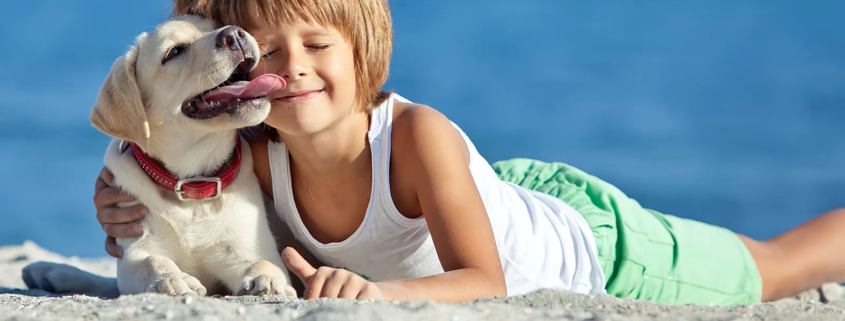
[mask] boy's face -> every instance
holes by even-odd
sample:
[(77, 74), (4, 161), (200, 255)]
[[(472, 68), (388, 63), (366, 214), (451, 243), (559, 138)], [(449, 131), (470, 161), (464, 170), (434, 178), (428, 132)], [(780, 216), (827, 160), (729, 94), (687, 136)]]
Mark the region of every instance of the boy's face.
[(258, 42), (263, 56), (258, 65), (250, 74), (251, 78), (267, 73), (272, 73), (284, 78), (288, 86), (282, 90), (269, 95), (272, 106), (271, 112), (264, 122), (277, 129), (283, 136), (302, 136), (319, 133), (355, 111), (356, 80), (353, 49), (336, 29), (302, 22), (275, 29), (260, 23), (255, 30), (248, 30)]

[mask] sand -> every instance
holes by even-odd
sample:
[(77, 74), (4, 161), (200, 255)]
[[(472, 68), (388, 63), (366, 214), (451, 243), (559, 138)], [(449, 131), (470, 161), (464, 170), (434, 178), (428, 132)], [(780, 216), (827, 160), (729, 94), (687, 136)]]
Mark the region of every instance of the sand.
[(69, 264), (106, 277), (114, 277), (115, 265), (113, 258), (83, 259), (64, 257), (41, 248), (29, 241), (20, 246), (0, 247), (0, 320), (255, 320), (447, 320), (452, 321), (475, 320), (495, 321), (508, 320), (845, 320), (845, 303), (842, 286), (832, 284), (826, 285), (822, 288), (806, 292), (797, 297), (777, 302), (727, 308), (723, 307), (687, 305), (669, 306), (640, 301), (620, 299), (608, 296), (590, 296), (550, 290), (543, 290), (521, 296), (485, 299), (469, 303), (452, 305), (429, 302), (400, 303), (396, 302), (325, 299), (306, 301), (283, 297), (221, 297), (185, 298), (151, 294), (125, 296), (115, 299), (103, 299), (81, 295), (61, 296), (41, 291), (28, 291), (21, 277), (21, 268), (38, 260)]

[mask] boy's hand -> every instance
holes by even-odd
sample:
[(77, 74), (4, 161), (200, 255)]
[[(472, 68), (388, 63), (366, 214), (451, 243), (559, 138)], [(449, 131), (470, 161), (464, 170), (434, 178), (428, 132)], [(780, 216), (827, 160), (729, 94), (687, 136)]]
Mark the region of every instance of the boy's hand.
[(325, 266), (316, 269), (305, 260), (295, 249), (288, 247), (283, 250), (282, 256), (286, 264), (291, 271), (299, 277), (305, 286), (304, 296), (303, 299), (327, 298), (364, 299), (383, 299), (383, 295), (380, 289), (372, 282), (366, 280), (357, 274), (344, 269), (338, 269)]
[(124, 208), (117, 207), (117, 203), (124, 202), (131, 202), (137, 200), (132, 196), (123, 192), (118, 188), (114, 186), (114, 174), (104, 166), (95, 183), (95, 194), (93, 199), (96, 210), (96, 218), (107, 235), (105, 244), (106, 252), (111, 256), (117, 258), (122, 258), (122, 248), (116, 244), (116, 238), (127, 238), (141, 236), (143, 233), (141, 224), (141, 220), (146, 217), (148, 210), (143, 204), (140, 204)]

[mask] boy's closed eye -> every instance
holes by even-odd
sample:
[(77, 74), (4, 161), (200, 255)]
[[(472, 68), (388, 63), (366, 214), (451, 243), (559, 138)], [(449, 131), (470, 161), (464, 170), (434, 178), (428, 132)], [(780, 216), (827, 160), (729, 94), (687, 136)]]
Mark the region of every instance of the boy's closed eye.
[[(306, 45), (306, 48), (317, 51), (324, 50), (330, 47), (330, 45), (328, 44), (320, 44), (316, 45)], [(267, 52), (260, 57), (264, 59), (268, 58), (279, 51), (278, 49)]]
[(331, 45), (327, 44), (317, 44), (313, 45), (306, 45), (306, 48), (313, 50), (322, 50), (326, 49)]
[(261, 56), (262, 59), (268, 58), (268, 57), (277, 52), (278, 52), (278, 49), (274, 50), (273, 50), (266, 53)]

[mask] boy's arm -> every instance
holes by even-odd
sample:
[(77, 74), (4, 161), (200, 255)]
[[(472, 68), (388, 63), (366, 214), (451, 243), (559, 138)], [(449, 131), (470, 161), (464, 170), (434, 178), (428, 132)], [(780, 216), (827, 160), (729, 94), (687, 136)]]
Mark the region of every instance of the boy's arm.
[(392, 163), (398, 177), (406, 180), (403, 185), (414, 191), (421, 211), (428, 225), (436, 250), (445, 273), (429, 277), (417, 279), (376, 283), (386, 300), (434, 300), (444, 302), (464, 302), (483, 297), (506, 295), (506, 285), (496, 244), (489, 219), (470, 171), (468, 149), (460, 134), (446, 117), (428, 106), (409, 106), (398, 112), (393, 125)]

